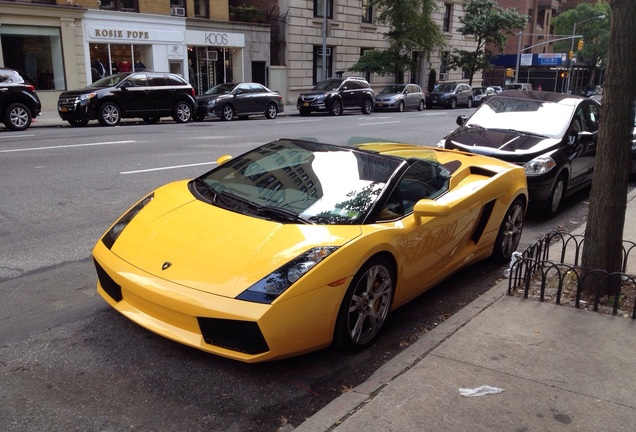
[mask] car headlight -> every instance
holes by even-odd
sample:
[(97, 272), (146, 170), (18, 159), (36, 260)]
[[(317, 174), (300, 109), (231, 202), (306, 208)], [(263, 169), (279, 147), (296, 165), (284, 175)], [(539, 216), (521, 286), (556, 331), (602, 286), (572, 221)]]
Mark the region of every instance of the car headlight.
[(319, 95), (317, 96), (316, 96), (315, 100), (317, 101), (321, 101), (325, 99), (325, 95)]
[(78, 99), (81, 101), (88, 100), (96, 96), (96, 93), (91, 93), (87, 94), (83, 94), (78, 96)]
[(287, 289), (294, 283), (337, 249), (337, 247), (316, 247), (304, 253), (271, 273), (260, 280), (236, 297), (237, 299), (255, 302), (270, 304)]
[(140, 201), (121, 217), (102, 238), (102, 241), (107, 248), (110, 249), (121, 233), (134, 217), (148, 204), (154, 199), (154, 192)]
[(217, 102), (216, 98), (211, 100), (207, 101), (207, 105), (210, 106), (214, 106)]
[(556, 166), (556, 162), (549, 156), (544, 155), (536, 158), (526, 163), (524, 167), (527, 176), (534, 176), (541, 175), (546, 173)]

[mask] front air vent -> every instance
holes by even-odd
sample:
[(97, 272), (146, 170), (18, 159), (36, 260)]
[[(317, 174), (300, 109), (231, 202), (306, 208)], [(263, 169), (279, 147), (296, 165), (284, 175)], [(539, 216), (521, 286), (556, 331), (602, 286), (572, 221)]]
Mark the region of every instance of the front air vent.
[(206, 343), (235, 351), (242, 352), (248, 354), (260, 354), (270, 350), (257, 323), (255, 322), (199, 317), (198, 320), (202, 335)]
[(99, 264), (95, 259), (93, 264), (95, 265), (99, 281), (102, 288), (114, 301), (118, 302), (123, 299), (122, 293), (121, 286), (116, 283), (106, 272)]

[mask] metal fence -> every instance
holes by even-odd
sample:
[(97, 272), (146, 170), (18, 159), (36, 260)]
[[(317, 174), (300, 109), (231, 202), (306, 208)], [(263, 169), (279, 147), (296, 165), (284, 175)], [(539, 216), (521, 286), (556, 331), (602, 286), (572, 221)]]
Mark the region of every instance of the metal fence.
[[(622, 268), (620, 272), (609, 272), (599, 269), (585, 269), (579, 265), (584, 242), (584, 236), (556, 231), (550, 231), (521, 253), (515, 253), (507, 272), (509, 278), (508, 295), (513, 295), (513, 290), (523, 287), (524, 293), (523, 297), (528, 298), (531, 286), (531, 281), (540, 282), (539, 301), (545, 301), (547, 284), (548, 280), (556, 281), (556, 303), (560, 305), (565, 284), (576, 284), (575, 308), (581, 308), (581, 297), (584, 285), (593, 286), (595, 290), (593, 305), (593, 310), (598, 312), (601, 302), (601, 293), (603, 288), (612, 278), (620, 278), (621, 282), (617, 284), (618, 292), (613, 292), (612, 311), (613, 316), (617, 314), (624, 285), (630, 283), (636, 286), (636, 281), (633, 276), (627, 273), (627, 266), (629, 255), (636, 247), (636, 243), (629, 241), (622, 241), (623, 257)], [(632, 319), (636, 319), (636, 299), (631, 314)]]

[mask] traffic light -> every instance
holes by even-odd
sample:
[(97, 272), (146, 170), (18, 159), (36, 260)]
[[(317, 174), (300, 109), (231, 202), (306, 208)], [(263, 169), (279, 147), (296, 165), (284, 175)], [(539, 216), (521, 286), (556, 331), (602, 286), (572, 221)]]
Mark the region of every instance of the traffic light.
[(585, 40), (581, 39), (578, 41), (577, 50), (580, 51), (583, 49), (584, 45), (584, 41)]

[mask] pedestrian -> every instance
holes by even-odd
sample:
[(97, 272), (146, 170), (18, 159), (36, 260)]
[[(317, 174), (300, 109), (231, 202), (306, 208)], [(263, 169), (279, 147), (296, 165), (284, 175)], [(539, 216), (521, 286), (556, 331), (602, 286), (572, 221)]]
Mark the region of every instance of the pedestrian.
[(92, 66), (97, 72), (98, 77), (100, 78), (104, 77), (105, 73), (105, 68), (101, 61), (99, 57), (93, 62)]

